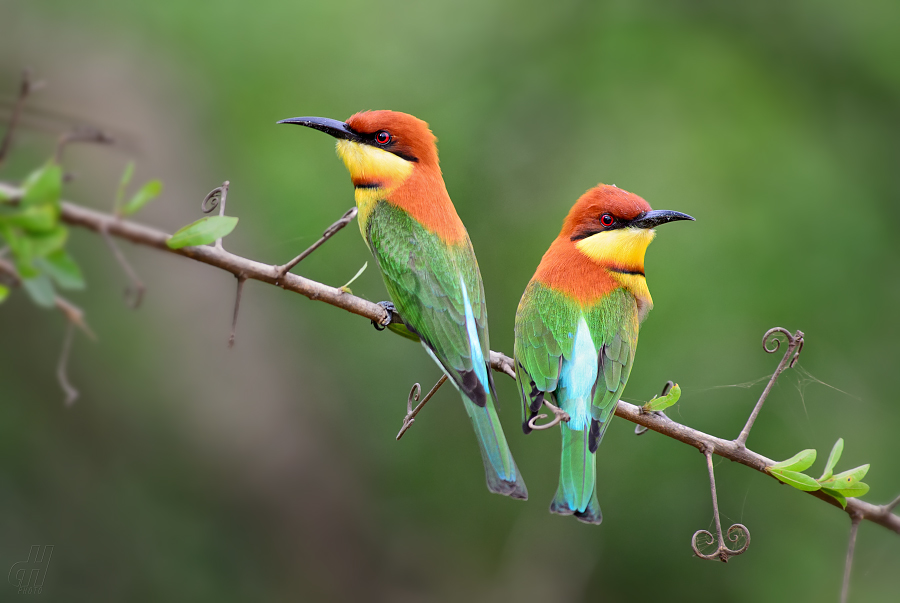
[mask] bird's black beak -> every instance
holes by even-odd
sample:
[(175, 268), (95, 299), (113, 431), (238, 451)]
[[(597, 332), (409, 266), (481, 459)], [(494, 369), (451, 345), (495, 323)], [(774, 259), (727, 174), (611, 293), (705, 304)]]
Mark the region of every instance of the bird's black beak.
[(362, 138), (345, 123), (337, 120), (327, 118), (315, 117), (299, 117), (281, 120), (276, 124), (294, 124), (309, 127), (326, 133), (336, 138), (350, 140), (356, 142), (361, 142)]
[(631, 221), (627, 226), (635, 228), (651, 229), (662, 224), (674, 221), (683, 220), (687, 220), (694, 221), (694, 218), (686, 214), (680, 212), (667, 210), (652, 210), (641, 215)]

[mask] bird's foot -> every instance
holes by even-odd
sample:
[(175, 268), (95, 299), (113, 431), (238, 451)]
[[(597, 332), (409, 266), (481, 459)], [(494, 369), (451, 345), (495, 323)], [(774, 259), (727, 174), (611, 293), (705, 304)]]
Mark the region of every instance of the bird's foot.
[(385, 309), (386, 313), (386, 317), (380, 322), (374, 320), (370, 321), (376, 330), (381, 331), (391, 324), (393, 318), (393, 314), (397, 312), (395, 306), (391, 301), (382, 301), (377, 303)]

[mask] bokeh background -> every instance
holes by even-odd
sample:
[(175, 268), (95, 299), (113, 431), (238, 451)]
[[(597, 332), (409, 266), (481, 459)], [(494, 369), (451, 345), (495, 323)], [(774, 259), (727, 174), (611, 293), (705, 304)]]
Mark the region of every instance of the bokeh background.
[[(806, 447), (820, 451), (815, 474), (838, 436), (847, 442), (840, 470), (870, 462), (868, 502), (883, 503), (900, 492), (900, 407), (897, 403), (900, 153), (900, 4), (874, 1), (636, 2), (515, 1), (383, 2), (0, 0), (0, 95), (6, 115), (24, 65), (47, 83), (29, 105), (12, 159), (0, 171), (1, 179), (16, 182), (49, 154), (60, 131), (82, 123), (104, 127), (120, 140), (115, 148), (71, 147), (65, 167), (78, 175), (64, 196), (92, 207), (108, 209), (126, 161), (137, 160), (137, 181), (161, 177), (166, 190), (138, 219), (171, 231), (197, 218), (204, 193), (229, 178), (228, 213), (241, 219), (226, 248), (264, 262), (281, 263), (304, 248), (353, 203), (351, 185), (327, 135), (273, 123), (299, 114), (344, 118), (362, 109), (392, 108), (425, 118), (437, 134), (446, 183), (478, 253), (490, 310), (492, 347), (510, 353), (517, 300), (569, 207), (583, 191), (602, 180), (638, 193), (657, 208), (682, 210), (698, 221), (663, 227), (647, 255), (647, 272), (656, 305), (645, 324), (625, 400), (646, 401), (670, 378), (684, 387), (672, 418), (721, 437), (735, 437), (781, 355), (765, 355), (759, 339), (772, 325), (806, 331), (800, 367), (783, 374), (747, 443), (770, 458), (783, 459)], [(71, 299), (84, 308), (99, 341), (77, 337), (69, 373), (82, 397), (67, 409), (54, 375), (65, 326), (59, 313), (37, 309), (19, 291), (0, 307), (0, 571), (25, 558), (31, 544), (56, 545), (41, 598), (48, 601), (638, 601), (837, 601), (850, 522), (844, 513), (744, 467), (718, 460), (716, 473), (723, 523), (743, 522), (752, 532), (750, 551), (726, 565), (693, 558), (688, 541), (695, 530), (711, 526), (712, 513), (704, 459), (696, 450), (652, 433), (635, 439), (632, 425), (619, 419), (606, 436), (598, 460), (604, 523), (596, 528), (546, 512), (557, 482), (559, 434), (522, 435), (513, 381), (497, 377), (503, 423), (532, 497), (525, 504), (488, 494), (472, 432), (455, 392), (443, 389), (400, 443), (394, 441), (412, 382), (430, 387), (440, 373), (419, 347), (342, 311), (260, 283), (246, 285), (235, 349), (227, 349), (235, 279), (202, 264), (121, 243), (150, 291), (138, 312), (122, 303), (125, 278), (98, 236), (73, 229), (71, 244), (90, 285)], [(900, 590), (900, 539), (880, 526), (863, 524), (859, 534), (850, 600), (895, 601)], [(370, 257), (353, 226), (302, 263), (297, 272), (338, 287)], [(375, 302), (386, 295), (372, 262), (352, 291)], [(14, 600), (14, 587), (3, 583), (2, 600)]]

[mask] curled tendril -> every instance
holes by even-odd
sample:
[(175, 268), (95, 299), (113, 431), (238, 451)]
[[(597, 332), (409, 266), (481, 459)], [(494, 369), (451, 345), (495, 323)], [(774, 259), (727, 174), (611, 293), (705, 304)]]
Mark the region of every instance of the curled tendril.
[(561, 409), (550, 403), (545, 399), (542, 404), (554, 413), (554, 417), (551, 422), (541, 425), (536, 424), (536, 421), (546, 418), (549, 415), (543, 414), (539, 414), (531, 418), (528, 422), (529, 429), (538, 430), (545, 430), (553, 427), (561, 422), (568, 422), (570, 419), (570, 415)]
[[(742, 554), (748, 549), (750, 542), (750, 534), (748, 529), (742, 524), (734, 524), (728, 529), (726, 534), (728, 539), (731, 543), (737, 544), (743, 535), (745, 542), (739, 549), (731, 549), (726, 546), (723, 539), (714, 552), (706, 554), (701, 552), (699, 546), (708, 546), (715, 543), (716, 537), (707, 530), (699, 530), (693, 534), (691, 545), (696, 556), (706, 560), (712, 560), (717, 558), (726, 563), (730, 557), (736, 556)], [(708, 542), (698, 544), (698, 540), (702, 535)]]
[(402, 427), (395, 439), (399, 440), (415, 421), (414, 418), (424, 406), (438, 390), (447, 381), (447, 376), (445, 373), (437, 382), (417, 406), (413, 409), (413, 403), (418, 401), (421, 393), (421, 387), (419, 383), (415, 383), (411, 389), (407, 402), (407, 414), (404, 418)]
[(742, 554), (748, 549), (750, 542), (750, 534), (748, 528), (742, 524), (733, 524), (728, 530), (726, 534), (730, 542), (737, 544), (742, 535), (745, 541), (740, 549), (729, 549), (731, 556)]
[(768, 353), (774, 353), (779, 350), (781, 344), (781, 340), (778, 335), (783, 335), (791, 348), (796, 348), (795, 353), (788, 366), (793, 367), (796, 363), (802, 350), (804, 343), (804, 335), (801, 331), (791, 334), (788, 330), (781, 327), (776, 327), (767, 331), (764, 335), (762, 342), (764, 350)]
[(201, 204), (201, 211), (204, 213), (210, 213), (218, 208), (219, 204), (224, 192), (225, 186), (223, 185), (215, 188), (205, 196)]
[[(762, 342), (764, 350), (768, 353), (774, 353), (779, 350), (782, 341), (776, 336), (781, 333), (786, 338), (789, 344), (793, 341), (793, 335), (787, 330), (781, 327), (776, 327), (768, 330), (764, 335)], [(774, 348), (769, 346), (774, 343)]]
[[(701, 553), (699, 546), (703, 546), (705, 547), (714, 544), (716, 539), (712, 533), (707, 530), (699, 530), (694, 533), (691, 544), (695, 554), (699, 557), (709, 559), (713, 558), (719, 552), (717, 551), (708, 556)], [(704, 537), (707, 541), (698, 545), (698, 537)]]
[(413, 409), (413, 404), (419, 400), (421, 392), (421, 386), (417, 381), (412, 387), (408, 399), (407, 406), (408, 410), (408, 414), (411, 414)]

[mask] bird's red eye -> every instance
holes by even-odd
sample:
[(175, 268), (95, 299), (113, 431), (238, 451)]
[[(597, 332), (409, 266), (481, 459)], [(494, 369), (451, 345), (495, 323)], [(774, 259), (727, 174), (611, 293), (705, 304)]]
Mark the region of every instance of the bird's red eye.
[(600, 218), (600, 222), (602, 226), (607, 227), (611, 226), (614, 222), (614, 217), (608, 213), (603, 213)]
[(382, 130), (375, 135), (375, 139), (378, 144), (385, 145), (390, 142), (392, 138), (390, 134), (386, 131)]

